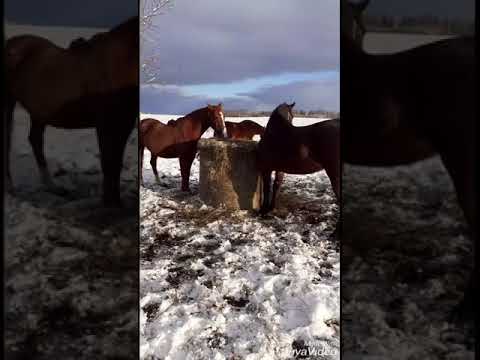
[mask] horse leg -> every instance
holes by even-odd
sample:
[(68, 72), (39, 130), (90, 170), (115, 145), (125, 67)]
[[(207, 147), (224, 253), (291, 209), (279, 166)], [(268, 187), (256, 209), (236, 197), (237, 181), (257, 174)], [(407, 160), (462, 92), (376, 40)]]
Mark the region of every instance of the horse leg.
[(143, 163), (144, 151), (144, 147), (145, 146), (139, 145), (139, 155), (138, 153), (139, 159), (139, 177), (140, 183), (143, 187)]
[(265, 214), (269, 212), (270, 208), (270, 202), (271, 172), (264, 172), (262, 176), (263, 178), (263, 198), (262, 205), (260, 211), (261, 214)]
[(180, 156), (179, 160), (182, 180), (181, 190), (185, 192), (189, 192), (190, 191), (189, 186), (189, 178), (192, 164), (195, 158), (196, 152), (197, 151), (191, 151), (193, 152), (188, 152), (187, 154)]
[[(329, 179), (338, 204), (340, 204), (340, 193), (341, 179), (340, 162), (338, 161), (331, 165), (325, 165), (325, 170)], [(340, 222), (340, 218), (338, 218), (334, 230), (330, 236), (331, 239), (338, 239), (339, 237), (340, 226), (341, 226)]]
[(103, 198), (104, 204), (108, 207), (118, 207), (122, 205), (120, 197), (120, 176), (123, 163), (123, 157), (126, 144), (133, 126), (129, 126), (129, 121), (119, 126), (114, 133), (111, 128), (104, 124), (97, 127), (97, 136), (99, 144), (102, 170), (104, 175), (103, 184)]
[(156, 179), (156, 182), (159, 183), (160, 181), (158, 174), (157, 167), (157, 156), (153, 155), (153, 152), (151, 155), (150, 163), (154, 174)]
[(341, 181), (340, 170), (339, 168), (340, 164), (331, 166), (325, 166), (325, 170), (329, 179), (334, 193), (338, 203), (340, 200), (340, 185)]
[[(451, 156), (441, 153), (442, 160), (453, 181), (459, 203), (463, 211), (471, 232), (473, 249), (475, 249), (476, 234), (475, 213), (475, 204), (476, 196), (474, 196), (475, 183), (473, 166), (470, 166), (470, 161), (462, 156)], [(469, 316), (475, 313), (475, 275), (471, 272), (469, 281), (462, 300), (453, 312), (453, 318), (463, 320), (469, 318)]]
[(269, 209), (272, 210), (275, 208), (276, 202), (276, 198), (279, 190), (283, 181), (284, 177), (284, 173), (282, 172), (276, 171), (275, 175), (275, 179), (273, 185), (272, 197), (270, 207)]
[(41, 176), (42, 182), (48, 190), (54, 193), (60, 192), (60, 189), (57, 188), (51, 178), (48, 168), (46, 160), (44, 154), (44, 139), (45, 125), (37, 123), (32, 119), (31, 124), (29, 135), (29, 141), (31, 145)]
[(7, 94), (6, 115), (6, 147), (7, 152), (6, 161), (6, 188), (8, 192), (13, 192), (13, 183), (11, 175), (10, 166), (10, 158), (11, 140), (13, 128), (13, 116), (16, 103), (15, 99), (10, 95), (9, 97)]

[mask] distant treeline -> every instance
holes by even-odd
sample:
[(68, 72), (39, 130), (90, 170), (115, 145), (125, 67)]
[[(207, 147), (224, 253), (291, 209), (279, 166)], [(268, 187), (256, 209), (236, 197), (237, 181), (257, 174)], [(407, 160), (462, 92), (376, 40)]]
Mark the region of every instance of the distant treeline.
[[(325, 118), (334, 118), (339, 116), (339, 113), (335, 112), (321, 110), (309, 111), (299, 110), (294, 112), (294, 116), (297, 117)], [(268, 117), (271, 115), (271, 111), (256, 111), (239, 110), (235, 111), (224, 111), (224, 115), (227, 117)]]
[(364, 20), (367, 28), (367, 32), (391, 32), (412, 33), (434, 35), (473, 35), (475, 32), (475, 22), (469, 21), (449, 19), (432, 16), (409, 17), (383, 16), (365, 16)]

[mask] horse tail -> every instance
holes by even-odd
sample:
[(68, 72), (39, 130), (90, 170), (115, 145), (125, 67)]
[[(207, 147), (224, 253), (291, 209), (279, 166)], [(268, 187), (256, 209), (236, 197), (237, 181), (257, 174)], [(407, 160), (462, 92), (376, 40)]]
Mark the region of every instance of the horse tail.
[(143, 147), (144, 145), (144, 138), (151, 128), (153, 124), (152, 119), (147, 118), (149, 119), (144, 119), (140, 121), (139, 130), (139, 145)]
[(164, 126), (166, 126), (156, 119), (149, 118), (147, 118), (140, 121), (138, 133), (139, 135), (139, 146), (144, 147), (145, 147), (145, 138), (150, 131), (156, 126), (160, 124)]
[(139, 172), (140, 184), (143, 185), (143, 168), (144, 150), (144, 146), (140, 144), (140, 140), (139, 143), (139, 163), (140, 161)]

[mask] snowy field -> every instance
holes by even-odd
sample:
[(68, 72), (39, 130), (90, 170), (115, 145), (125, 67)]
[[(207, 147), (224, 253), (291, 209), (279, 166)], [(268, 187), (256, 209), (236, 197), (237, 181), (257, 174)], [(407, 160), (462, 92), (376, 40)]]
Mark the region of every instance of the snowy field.
[[(262, 218), (251, 212), (241, 211), (230, 212), (205, 206), (198, 197), (199, 162), (195, 160), (190, 181), (193, 194), (183, 194), (180, 190), (180, 177), (178, 159), (158, 159), (160, 183), (156, 184), (149, 164), (150, 154), (146, 150), (144, 161), (144, 175), (145, 187), (141, 187), (140, 252), (141, 260), (140, 307), (141, 359), (290, 359), (303, 352), (317, 353), (312, 359), (339, 359), (339, 243), (330, 239), (338, 214), (338, 207), (328, 179), (324, 172), (304, 176), (287, 175), (279, 197), (278, 209), (266, 218)], [(165, 122), (178, 116), (143, 114), (140, 118), (153, 117)], [(294, 119), (295, 125), (306, 125), (320, 119)], [(250, 118), (264, 126), (269, 118)], [(240, 121), (244, 118), (227, 118), (226, 121)], [(204, 136), (212, 136), (210, 129)]]
[[(124, 209), (106, 211), (101, 204), (101, 187), (102, 177), (97, 140), (94, 130), (61, 130), (48, 127), (46, 131), (45, 144), (46, 157), (55, 183), (67, 191), (65, 197), (46, 192), (40, 181), (40, 177), (28, 139), (29, 118), (25, 111), (18, 107), (15, 114), (11, 161), (12, 176), (16, 191), (14, 196), (6, 195), (5, 204), (5, 325), (5, 355), (7, 359), (97, 359), (104, 358), (135, 359), (138, 330), (138, 164), (136, 129), (128, 141), (121, 184)], [(62, 46), (79, 36), (90, 37), (98, 29), (72, 29), (68, 33), (65, 28), (15, 27), (8, 26), (6, 35), (33, 33), (47, 37)]]
[[(342, 199), (342, 242), (342, 347), (345, 360), (362, 359), (474, 359), (472, 348), (473, 337), (464, 330), (449, 322), (449, 315), (453, 308), (462, 298), (473, 260), (472, 250), (462, 212), (457, 203), (452, 184), (439, 158), (435, 157), (413, 165), (386, 169), (349, 166), (344, 167)], [(379, 298), (378, 293), (387, 295)]]

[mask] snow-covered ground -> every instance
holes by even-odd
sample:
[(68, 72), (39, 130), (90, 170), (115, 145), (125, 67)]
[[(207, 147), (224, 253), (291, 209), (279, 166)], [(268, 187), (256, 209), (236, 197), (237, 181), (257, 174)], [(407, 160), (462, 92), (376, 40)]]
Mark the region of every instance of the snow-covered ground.
[(388, 169), (348, 166), (344, 166), (342, 201), (342, 347), (344, 360), (363, 359), (474, 359), (472, 335), (449, 321), (449, 316), (454, 306), (461, 300), (473, 260), (472, 245), (467, 236), (467, 228), (449, 177), (439, 158), (435, 157), (410, 166), (404, 166)]
[[(138, 158), (136, 129), (128, 141), (122, 177), (122, 195), (125, 205), (122, 210), (105, 210), (101, 204), (101, 186), (102, 178), (97, 140), (94, 130), (61, 130), (48, 127), (46, 131), (45, 146), (47, 161), (56, 184), (67, 190), (67, 195), (59, 196), (45, 191), (40, 181), (40, 177), (28, 139), (29, 119), (25, 111), (16, 108), (11, 158), (12, 177), (16, 190), (15, 196), (5, 195), (5, 307), (6, 315), (5, 354), (7, 359), (68, 359), (133, 358), (137, 357), (138, 337)], [(71, 39), (81, 36), (89, 37), (99, 29), (79, 29), (24, 27), (10, 27), (7, 28), (7, 35), (32, 33), (48, 37), (60, 45), (68, 44)]]
[[(141, 261), (140, 282), (140, 309), (141, 359), (288, 359), (305, 351), (318, 352), (317, 359), (339, 359), (339, 243), (330, 239), (338, 214), (338, 207), (327, 176), (324, 172), (303, 176), (287, 175), (279, 197), (278, 208), (272, 215), (262, 218), (251, 212), (216, 209), (205, 206), (198, 197), (199, 163), (195, 159), (190, 180), (194, 194), (180, 193), (180, 177), (178, 159), (157, 159), (161, 181), (156, 185), (149, 163), (149, 152), (146, 150), (143, 169), (145, 186), (140, 188), (140, 255)], [(142, 114), (141, 118), (152, 117), (165, 122), (178, 116)], [(295, 125), (306, 125), (320, 119), (295, 119)], [(268, 118), (250, 118), (265, 126)], [(227, 118), (226, 121), (240, 121), (244, 118)], [(212, 136), (209, 130), (204, 136)]]

